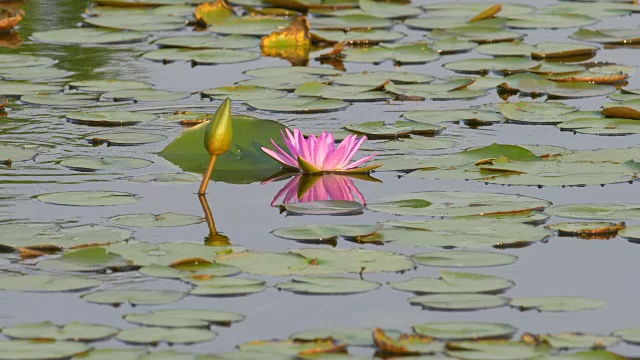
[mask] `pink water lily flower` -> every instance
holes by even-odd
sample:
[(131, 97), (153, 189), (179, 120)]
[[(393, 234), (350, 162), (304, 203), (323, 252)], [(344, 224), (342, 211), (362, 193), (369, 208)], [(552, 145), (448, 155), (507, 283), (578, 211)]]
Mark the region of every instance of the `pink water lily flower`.
[(362, 144), (366, 139), (366, 135), (358, 140), (356, 135), (349, 135), (336, 147), (334, 135), (325, 131), (318, 137), (311, 135), (306, 139), (299, 129), (294, 129), (292, 134), (290, 130), (286, 128), (286, 135), (282, 133), (288, 152), (279, 147), (272, 138), (273, 144), (277, 151), (262, 147), (263, 151), (280, 163), (286, 168), (312, 174), (330, 172), (367, 173), (382, 165), (378, 164), (362, 167), (357, 167), (372, 159), (376, 154), (370, 155), (358, 160), (350, 162)]

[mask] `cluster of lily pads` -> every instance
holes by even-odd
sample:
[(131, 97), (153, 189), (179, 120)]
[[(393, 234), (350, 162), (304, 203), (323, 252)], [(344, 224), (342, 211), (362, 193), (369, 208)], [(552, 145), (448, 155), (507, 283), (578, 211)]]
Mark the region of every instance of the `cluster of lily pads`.
[[(556, 146), (494, 144), (470, 149), (451, 128), (458, 124), (478, 129), (500, 124), (556, 126), (560, 130), (595, 135), (631, 135), (640, 133), (640, 90), (623, 88), (633, 69), (623, 65), (588, 61), (606, 46), (628, 46), (640, 41), (639, 29), (588, 29), (603, 17), (628, 15), (640, 11), (639, 5), (612, 2), (562, 3), (542, 8), (521, 4), (436, 3), (418, 6), (373, 0), (323, 2), (291, 0), (247, 0), (207, 3), (197, 8), (180, 0), (93, 0), (79, 27), (34, 32), (30, 37), (35, 42), (71, 46), (150, 45), (159, 49), (140, 51), (140, 62), (188, 62), (198, 66), (237, 63), (274, 55), (301, 65), (314, 58), (332, 67), (268, 67), (249, 70), (234, 84), (190, 92), (164, 91), (139, 80), (67, 80), (74, 74), (49, 56), (0, 53), (0, 95), (12, 100), (0, 102), (9, 114), (26, 114), (49, 125), (47, 135), (62, 128), (74, 145), (61, 152), (51, 151), (57, 140), (37, 141), (38, 133), (16, 133), (0, 143), (0, 174), (5, 184), (44, 183), (42, 169), (71, 183), (92, 180), (93, 190), (40, 192), (33, 201), (44, 206), (125, 206), (141, 201), (139, 194), (101, 189), (114, 179), (135, 183), (194, 184), (199, 180), (190, 173), (203, 173), (209, 156), (202, 146), (205, 126), (217, 101), (228, 98), (247, 107), (233, 117), (234, 136), (231, 150), (219, 158), (213, 180), (244, 183), (280, 179), (280, 166), (259, 148), (279, 139), (286, 126), (276, 121), (251, 117), (256, 110), (270, 118), (288, 113), (317, 113), (342, 110), (360, 102), (407, 105), (415, 101), (476, 100), (495, 90), (506, 102), (468, 108), (403, 110), (393, 121), (335, 122), (336, 138), (357, 134), (369, 137), (365, 150), (380, 152), (381, 171), (393, 171), (407, 178), (476, 181), (490, 184), (540, 186), (590, 186), (637, 181), (639, 169), (637, 148), (577, 150)], [(227, 238), (213, 237), (208, 244), (149, 242), (133, 233), (131, 228), (188, 226), (204, 223), (215, 229), (210, 218), (178, 213), (121, 213), (102, 224), (50, 224), (16, 221), (8, 210), (21, 195), (0, 194), (0, 248), (11, 254), (3, 264), (0, 290), (27, 292), (76, 292), (86, 303), (114, 305), (168, 305), (189, 297), (245, 296), (275, 289), (304, 295), (345, 295), (389, 289), (413, 293), (406, 301), (429, 311), (472, 311), (504, 307), (545, 312), (570, 312), (605, 308), (605, 301), (577, 296), (507, 297), (502, 294), (516, 284), (510, 279), (458, 269), (514, 264), (519, 256), (491, 249), (521, 248), (548, 241), (551, 236), (640, 241), (640, 226), (627, 226), (623, 221), (640, 220), (640, 204), (592, 203), (553, 205), (550, 201), (518, 195), (436, 191), (402, 194), (366, 203), (350, 181), (317, 182), (296, 178), (281, 204), (273, 203), (289, 215), (350, 215), (368, 212), (409, 217), (362, 225), (304, 225), (273, 229), (271, 241), (281, 238), (313, 245), (337, 245), (341, 238), (355, 246), (420, 248), (412, 255), (380, 250), (310, 247), (278, 252), (257, 251), (229, 244)], [(292, 334), (289, 339), (256, 341), (238, 345), (237, 352), (201, 356), (172, 350), (152, 350), (148, 345), (211, 342), (224, 327), (245, 320), (243, 313), (179, 308), (130, 312), (123, 319), (140, 327), (125, 329), (89, 323), (34, 323), (3, 327), (2, 333), (11, 340), (0, 340), (0, 357), (40, 359), (107, 359), (368, 359), (372, 348), (378, 357), (416, 356), (468, 359), (624, 359), (606, 348), (622, 342), (640, 344), (640, 328), (596, 334), (574, 333), (525, 334), (513, 341), (517, 328), (504, 323), (430, 322), (414, 325), (411, 334), (392, 329), (316, 329)], [(282, 30), (303, 13), (309, 20), (309, 46), (272, 52), (262, 49), (260, 38)], [(580, 42), (527, 42), (522, 29), (552, 29), (579, 28), (570, 37)], [(151, 160), (126, 155), (157, 152), (184, 172), (132, 175), (128, 172), (152, 166)], [(173, 289), (145, 289), (109, 282), (120, 273), (169, 281)], [(384, 283), (370, 279), (370, 274), (418, 271), (423, 267), (443, 267), (439, 277), (418, 276)], [(403, 66), (401, 71), (346, 72), (344, 63), (380, 64), (388, 61)], [(610, 97), (597, 112), (553, 100)], [(411, 67), (444, 59), (449, 76), (433, 76)], [(191, 126), (163, 148), (148, 148), (167, 141), (166, 124)], [(304, 198), (317, 185), (335, 188), (336, 199)], [(113, 339), (138, 347), (93, 349), (92, 342)], [(508, 101), (516, 92), (522, 97), (547, 97), (548, 102)], [(471, 51), (475, 58), (447, 61), (446, 56)], [(557, 222), (542, 226), (550, 216), (581, 221)], [(404, 32), (429, 31), (417, 41)], [(114, 132), (95, 128), (127, 127)]]

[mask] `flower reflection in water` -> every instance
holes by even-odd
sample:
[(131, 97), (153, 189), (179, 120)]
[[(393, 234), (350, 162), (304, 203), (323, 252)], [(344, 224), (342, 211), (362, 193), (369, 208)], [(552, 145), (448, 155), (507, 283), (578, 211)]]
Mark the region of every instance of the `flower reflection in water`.
[[(373, 182), (381, 182), (380, 180), (367, 175), (351, 175), (325, 174), (320, 176), (314, 175), (296, 174), (276, 195), (272, 201), (271, 206), (279, 206), (278, 201), (282, 201), (283, 205), (292, 203), (331, 200), (335, 200), (356, 201), (366, 205), (366, 201), (363, 195), (354, 184), (353, 179), (356, 179)], [(275, 181), (281, 181), (290, 178), (291, 174), (270, 179), (263, 182), (263, 184)]]

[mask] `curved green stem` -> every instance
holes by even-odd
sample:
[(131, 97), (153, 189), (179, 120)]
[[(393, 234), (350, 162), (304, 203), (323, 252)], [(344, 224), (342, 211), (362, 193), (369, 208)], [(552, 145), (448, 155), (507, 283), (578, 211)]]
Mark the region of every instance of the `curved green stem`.
[(207, 168), (204, 174), (203, 175), (203, 179), (198, 192), (198, 195), (202, 195), (206, 194), (206, 192), (217, 159), (217, 155), (211, 155)]

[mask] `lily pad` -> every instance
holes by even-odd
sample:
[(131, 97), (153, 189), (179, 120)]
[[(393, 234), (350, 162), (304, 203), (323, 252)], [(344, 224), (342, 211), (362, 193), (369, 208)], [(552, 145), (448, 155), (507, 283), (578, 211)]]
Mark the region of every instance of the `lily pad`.
[(617, 118), (612, 118), (584, 117), (568, 120), (557, 125), (557, 127), (563, 130), (569, 130), (584, 134), (603, 135), (627, 135), (640, 133), (640, 121), (631, 119)]
[(113, 133), (97, 133), (91, 134), (85, 138), (89, 142), (94, 145), (97, 145), (107, 143), (108, 146), (134, 146), (155, 143), (167, 140), (166, 135), (148, 133), (132, 132), (115, 132)]
[(118, 101), (150, 102), (164, 102), (180, 100), (191, 96), (191, 94), (187, 92), (172, 92), (160, 90), (148, 89), (138, 89), (136, 90), (122, 90), (103, 93), (101, 98), (105, 100)]
[(583, 204), (554, 205), (548, 208), (547, 211), (550, 215), (578, 219), (607, 220), (630, 219), (640, 219), (640, 205), (632, 204), (595, 203), (587, 203)]
[(451, 217), (462, 216), (502, 214), (524, 212), (544, 208), (552, 204), (548, 201), (519, 195), (484, 193), (446, 192), (433, 191), (412, 193), (389, 198), (383, 202), (367, 204), (367, 207), (371, 210), (398, 215), (429, 216)]
[(101, 157), (77, 156), (64, 159), (59, 162), (59, 165), (66, 167), (72, 170), (84, 172), (107, 171), (113, 171), (130, 170), (144, 168), (150, 166), (152, 162), (144, 159), (124, 157)]
[(162, 38), (154, 41), (153, 44), (163, 47), (171, 47), (197, 49), (235, 49), (252, 48), (258, 46), (260, 43), (259, 39), (253, 37), (241, 35), (231, 35), (224, 37), (212, 37), (209, 35), (204, 36), (200, 35), (194, 35), (192, 36), (182, 36)]
[(413, 255), (414, 261), (421, 265), (443, 267), (455, 267), (459, 268), (476, 267), (498, 266), (511, 264), (517, 261), (518, 257), (514, 255), (502, 253), (481, 251), (471, 251), (457, 250), (453, 251), (427, 252)]
[(29, 105), (38, 105), (56, 107), (77, 107), (93, 105), (97, 102), (97, 98), (94, 96), (86, 94), (48, 94), (35, 94), (23, 95), (20, 99), (21, 102)]
[(536, 50), (535, 46), (531, 45), (521, 42), (501, 42), (499, 43), (493, 43), (481, 45), (475, 48), (475, 51), (484, 54), (493, 56), (497, 56), (526, 57), (530, 56), (532, 52)]
[(78, 354), (84, 353), (92, 349), (91, 347), (81, 342), (61, 341), (49, 342), (22, 340), (3, 340), (0, 340), (0, 356), (6, 359), (25, 360), (38, 360), (42, 359), (46, 360), (65, 359)]
[(51, 93), (56, 93), (63, 89), (60, 86), (26, 82), (0, 80), (0, 95), (6, 96), (17, 97), (30, 94)]
[(192, 280), (196, 287), (190, 291), (190, 295), (207, 296), (242, 296), (264, 291), (266, 287), (264, 281), (254, 279), (240, 278), (231, 277), (233, 278), (213, 278), (200, 281), (198, 280)]
[(7, 80), (44, 80), (55, 79), (72, 75), (74, 73), (54, 67), (46, 67), (42, 66), (34, 67), (3, 67), (0, 62), (0, 78)]
[(38, 267), (45, 270), (63, 272), (104, 272), (108, 270), (114, 271), (127, 270), (138, 268), (135, 266), (131, 266), (125, 259), (118, 255), (109, 253), (104, 248), (96, 247), (91, 247), (68, 252), (58, 258), (52, 259), (46, 259), (39, 262)]
[(127, 80), (82, 80), (78, 81), (75, 81), (68, 84), (71, 89), (75, 89), (79, 91), (101, 93), (124, 90), (144, 89), (148, 89), (151, 87), (149, 84), (142, 82)]
[(376, 87), (388, 80), (392, 81), (395, 83), (429, 83), (436, 79), (431, 75), (407, 72), (397, 72), (375, 71), (376, 72), (345, 73), (331, 78), (332, 82), (336, 84), (345, 85), (370, 86)]
[(86, 342), (91, 341), (105, 340), (116, 334), (120, 330), (113, 327), (103, 325), (77, 322), (72, 322), (63, 326), (57, 325), (49, 321), (38, 323), (32, 323), (16, 325), (2, 329), (2, 333), (10, 338), (17, 339), (34, 340), (49, 339), (57, 341), (63, 340), (80, 341)]
[(235, 266), (248, 273), (260, 275), (277, 276), (300, 275), (323, 275), (353, 273), (384, 272), (389, 271), (396, 272), (411, 269), (415, 266), (413, 262), (404, 256), (388, 252), (370, 251), (358, 249), (299, 249), (284, 253), (276, 253), (246, 252), (228, 255), (221, 255), (216, 259), (220, 263)]
[(565, 349), (594, 348), (602, 348), (614, 345), (621, 341), (620, 337), (610, 336), (602, 336), (579, 333), (556, 333), (554, 334), (543, 334), (538, 336), (539, 340), (549, 344), (552, 348)]
[(138, 202), (140, 200), (136, 195), (124, 192), (106, 191), (70, 191), (68, 192), (63, 192), (49, 193), (36, 196), (37, 199), (42, 202), (56, 205), (79, 206), (111, 206), (131, 204)]
[(384, 121), (374, 121), (356, 124), (348, 124), (344, 128), (354, 133), (366, 135), (369, 139), (382, 138), (397, 138), (403, 136), (407, 136), (410, 134), (426, 135), (433, 136), (445, 128), (439, 125), (414, 122), (398, 121), (392, 125), (386, 125)]
[(472, 340), (496, 338), (510, 338), (518, 329), (508, 324), (500, 323), (478, 322), (428, 322), (412, 326), (414, 331), (419, 334), (432, 337), (438, 339), (450, 341), (463, 340)]
[(244, 74), (255, 77), (268, 78), (277, 78), (297, 76), (307, 76), (316, 77), (338, 75), (342, 74), (342, 71), (324, 67), (302, 67), (280, 66), (276, 66), (272, 67), (268, 67), (246, 70)]
[(288, 94), (283, 91), (273, 89), (269, 89), (255, 86), (237, 86), (227, 86), (210, 89), (202, 91), (202, 95), (216, 99), (222, 100), (226, 98), (233, 100), (243, 101), (252, 100), (272, 99), (284, 97)]
[(177, 268), (169, 266), (157, 265), (154, 264), (146, 266), (140, 269), (140, 273), (153, 277), (164, 278), (182, 279), (186, 281), (220, 277), (235, 275), (239, 274), (241, 271), (235, 267), (216, 263), (210, 264), (196, 264), (192, 266), (181, 266)]
[(372, 0), (359, 0), (359, 6), (362, 11), (368, 15), (376, 16), (381, 18), (400, 19), (410, 17), (417, 16), (423, 13), (421, 9), (404, 4), (383, 2)]
[(239, 322), (244, 320), (245, 316), (237, 313), (209, 310), (187, 309), (161, 310), (143, 314), (128, 314), (124, 316), (125, 320), (131, 323), (147, 326), (172, 327), (207, 327), (211, 324), (227, 326), (233, 323)]
[(328, 99), (333, 99), (349, 101), (378, 101), (390, 99), (391, 96), (381, 91), (376, 91), (374, 87), (366, 86), (332, 86), (316, 82), (309, 82), (296, 87), (295, 94), (300, 97), (318, 97)]
[(66, 226), (64, 227), (57, 224), (0, 224), (0, 230), (3, 235), (0, 242), (3, 246), (15, 247), (22, 247), (34, 249), (40, 249), (59, 250), (66, 248), (82, 247), (91, 244), (102, 244), (118, 242), (128, 240), (131, 236), (131, 232), (127, 230), (96, 225)]
[(564, 13), (540, 13), (533, 15), (529, 14), (525, 15), (518, 15), (510, 16), (506, 24), (508, 27), (526, 29), (537, 29), (541, 28), (545, 29), (549, 28), (553, 29), (577, 27), (588, 26), (596, 23), (600, 20), (588, 16), (576, 14)]
[(366, 30), (352, 30), (346, 32), (342, 30), (313, 30), (312, 34), (312, 40), (316, 42), (323, 42), (331, 44), (339, 43), (356, 44), (354, 45), (367, 44), (378, 44), (384, 42), (393, 42), (403, 38), (407, 35), (400, 32), (382, 29), (368, 29)]
[(191, 61), (197, 64), (226, 64), (250, 61), (260, 58), (260, 54), (253, 52), (239, 50), (219, 49), (201, 49), (167, 48), (148, 52), (142, 55), (143, 58), (150, 60), (166, 62), (181, 61)]
[[(429, 13), (438, 16), (451, 16), (472, 17), (486, 9), (490, 5), (485, 2), (465, 2), (445, 2), (422, 5), (420, 7)], [(536, 10), (533, 6), (525, 4), (517, 4), (505, 3), (496, 15), (505, 17), (528, 14), (533, 12)]]
[(577, 43), (561, 42), (544, 42), (536, 45), (534, 50), (531, 52), (531, 56), (535, 59), (550, 59), (565, 58), (585, 56), (595, 55), (599, 47)]
[(74, 112), (66, 115), (68, 121), (78, 124), (93, 126), (127, 126), (155, 120), (157, 116), (152, 114), (131, 112), (127, 111), (103, 111), (99, 112)]
[(165, 15), (151, 14), (123, 14), (120, 16), (100, 16), (86, 17), (83, 21), (89, 24), (99, 27), (123, 30), (140, 31), (167, 31), (180, 29), (186, 27), (186, 21), (178, 17)]
[(618, 330), (613, 332), (612, 335), (615, 336), (621, 337), (624, 341), (634, 344), (636, 344), (640, 343), (640, 328), (627, 328), (629, 329)]
[(214, 339), (217, 335), (216, 333), (208, 330), (193, 328), (170, 328), (148, 327), (142, 328), (121, 330), (116, 336), (116, 339), (131, 344), (157, 344), (161, 342), (165, 342), (171, 344), (190, 344), (209, 341)]
[(426, 43), (417, 43), (413, 44), (381, 44), (377, 46), (362, 48), (353, 48), (347, 49), (341, 53), (345, 56), (344, 61), (351, 62), (381, 63), (386, 60), (391, 60), (397, 63), (404, 64), (415, 64), (424, 63), (437, 60), (440, 56), (438, 52), (434, 50)]
[(0, 144), (0, 165), (10, 165), (15, 162), (21, 162), (26, 161), (33, 160), (38, 153), (38, 149), (36, 147), (16, 145), (10, 145)]
[(546, 226), (549, 229), (558, 231), (558, 235), (571, 235), (585, 237), (593, 236), (614, 235), (619, 231), (625, 229), (625, 224), (621, 223), (617, 224), (608, 222), (566, 222), (562, 223), (551, 224)]
[(194, 183), (202, 180), (192, 174), (184, 173), (163, 173), (161, 174), (139, 175), (140, 176), (127, 177), (123, 178), (130, 182), (139, 183)]
[(134, 31), (124, 31), (108, 29), (92, 28), (71, 28), (69, 29), (58, 29), (39, 32), (35, 32), (30, 36), (37, 41), (53, 44), (119, 44), (143, 41), (148, 37), (146, 33)]
[(364, 209), (364, 205), (356, 201), (338, 200), (324, 200), (320, 201), (313, 201), (290, 204), (283, 204), (279, 205), (281, 209), (289, 213), (299, 215), (345, 215), (359, 213)]
[(503, 122), (504, 118), (499, 114), (492, 111), (472, 109), (461, 109), (457, 110), (414, 110), (403, 114), (402, 117), (408, 120), (425, 123), (438, 124), (448, 122), (463, 122), (486, 123), (496, 123)]
[(341, 100), (329, 99), (320, 99), (313, 97), (298, 97), (296, 98), (287, 98), (260, 100), (252, 100), (247, 102), (248, 105), (256, 109), (277, 112), (310, 113), (317, 113), (340, 110), (349, 106), (350, 104)]
[(16, 276), (10, 276), (0, 277), (0, 289), (3, 290), (27, 292), (56, 292), (79, 291), (93, 288), (102, 284), (100, 281), (77, 276), (59, 275), (18, 275)]
[(415, 277), (409, 280), (403, 281), (390, 282), (389, 284), (393, 289), (412, 292), (418, 294), (458, 293), (500, 293), (514, 286), (514, 282), (503, 278), (487, 275), (471, 273), (444, 271), (446, 270), (442, 270), (440, 278), (419, 277)]
[(634, 43), (640, 42), (640, 29), (588, 29), (582, 28), (570, 35), (570, 37), (577, 40), (608, 44), (623, 45), (636, 44)]
[[(373, 346), (372, 329), (366, 328), (329, 328), (325, 329), (319, 329), (299, 332), (292, 334), (289, 338), (293, 340), (306, 341), (312, 341), (320, 339), (333, 339), (338, 342), (346, 344), (350, 346)], [(399, 336), (400, 332), (398, 330), (384, 329), (385, 333), (391, 336)]]
[(465, 360), (488, 359), (529, 359), (537, 357), (543, 357), (551, 352), (550, 347), (541, 347), (528, 344), (524, 342), (504, 341), (485, 341), (483, 342), (469, 341), (457, 342), (447, 348), (446, 354), (456, 358)]
[(341, 295), (359, 293), (371, 291), (378, 288), (382, 285), (376, 282), (344, 277), (330, 277), (306, 276), (293, 278), (290, 282), (279, 283), (275, 287), (280, 290), (285, 290), (300, 294), (308, 294)]
[(157, 214), (151, 214), (149, 213), (139, 214), (121, 215), (110, 218), (109, 221), (116, 224), (120, 225), (138, 227), (171, 227), (191, 225), (200, 223), (206, 221), (202, 217), (178, 213), (168, 212), (169, 213)]
[(381, 226), (355, 225), (306, 225), (302, 226), (277, 229), (271, 233), (281, 238), (306, 241), (324, 241), (337, 238), (339, 236), (350, 238), (364, 237), (372, 235), (382, 228)]
[(119, 305), (124, 303), (128, 303), (132, 305), (158, 305), (176, 302), (182, 299), (186, 294), (182, 292), (171, 290), (105, 290), (91, 293), (82, 296), (82, 299), (92, 303), (102, 304)]
[(446, 69), (463, 73), (485, 73), (490, 71), (500, 73), (510, 73), (524, 71), (539, 65), (539, 62), (534, 60), (518, 57), (507, 57), (491, 58), (482, 58), (466, 59), (448, 63), (444, 65)]
[(590, 310), (600, 309), (606, 307), (606, 301), (589, 299), (583, 297), (571, 296), (551, 296), (547, 297), (537, 297), (513, 299), (510, 304), (511, 306), (524, 311), (525, 310), (535, 309), (539, 311), (560, 312), (564, 312)]
[(509, 304), (509, 299), (495, 295), (483, 294), (435, 294), (433, 295), (426, 295), (409, 298), (408, 301), (413, 305), (420, 305), (424, 308), (430, 310), (453, 311), (468, 311), (501, 307)]
[(57, 63), (58, 61), (54, 59), (47, 57), (38, 56), (21, 54), (0, 54), (0, 69), (13, 69), (23, 67), (38, 67), (52, 65)]
[(109, 245), (106, 249), (110, 252), (118, 254), (124, 257), (132, 263), (132, 265), (145, 266), (153, 265), (172, 266), (194, 264), (211, 264), (219, 252), (226, 250), (223, 248), (219, 248), (193, 243), (177, 243), (171, 242), (156, 244), (141, 242), (130, 242), (128, 243), (117, 243)]
[(388, 28), (392, 26), (391, 20), (365, 14), (356, 14), (352, 15), (349, 15), (317, 18), (310, 21), (312, 30), (321, 29), (328, 30), (342, 30), (365, 29), (384, 28)]

